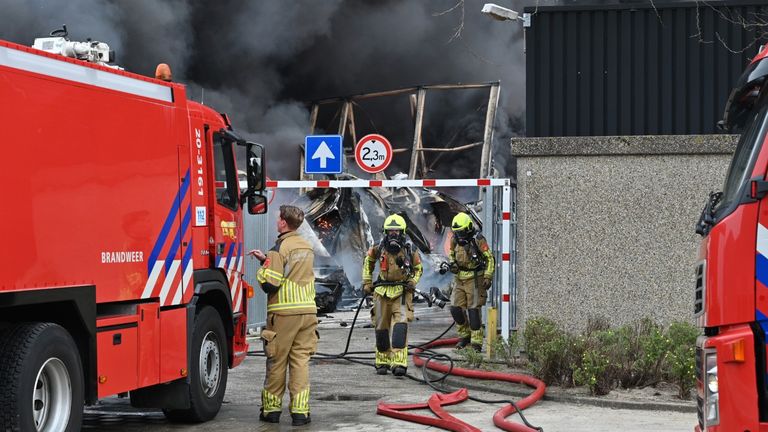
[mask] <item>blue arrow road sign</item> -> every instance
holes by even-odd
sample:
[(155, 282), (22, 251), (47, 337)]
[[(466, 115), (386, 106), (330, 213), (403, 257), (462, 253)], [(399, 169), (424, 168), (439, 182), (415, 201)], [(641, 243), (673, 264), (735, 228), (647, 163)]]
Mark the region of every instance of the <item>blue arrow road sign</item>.
[(304, 170), (306, 174), (337, 174), (341, 173), (343, 164), (342, 139), (341, 135), (314, 135), (305, 137), (305, 163)]

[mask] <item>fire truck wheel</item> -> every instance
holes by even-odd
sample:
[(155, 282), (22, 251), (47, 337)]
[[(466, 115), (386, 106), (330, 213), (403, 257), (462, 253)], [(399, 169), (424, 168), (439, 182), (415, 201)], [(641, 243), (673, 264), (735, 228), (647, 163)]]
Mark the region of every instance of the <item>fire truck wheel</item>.
[(21, 431), (79, 431), (82, 423), (84, 396), (84, 387), (82, 367), (79, 353), (74, 341), (68, 332), (60, 326), (52, 323), (24, 323), (5, 327), (0, 330), (0, 344), (3, 348), (0, 357), (0, 430)]
[(226, 336), (220, 316), (214, 308), (209, 306), (203, 306), (196, 315), (192, 341), (190, 375), (189, 398), (191, 405), (190, 409), (178, 410), (163, 410), (169, 420), (177, 422), (204, 422), (212, 419), (217, 415), (222, 403), (226, 388), (228, 373), (228, 358)]

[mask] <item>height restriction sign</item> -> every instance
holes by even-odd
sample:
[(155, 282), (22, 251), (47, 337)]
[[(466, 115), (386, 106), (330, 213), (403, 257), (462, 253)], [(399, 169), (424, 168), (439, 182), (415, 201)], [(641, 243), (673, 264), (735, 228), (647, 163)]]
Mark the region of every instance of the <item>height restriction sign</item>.
[(369, 134), (360, 139), (355, 148), (355, 158), (358, 165), (362, 170), (368, 173), (377, 173), (382, 171), (388, 167), (392, 160), (393, 150), (389, 141), (384, 137), (378, 134)]

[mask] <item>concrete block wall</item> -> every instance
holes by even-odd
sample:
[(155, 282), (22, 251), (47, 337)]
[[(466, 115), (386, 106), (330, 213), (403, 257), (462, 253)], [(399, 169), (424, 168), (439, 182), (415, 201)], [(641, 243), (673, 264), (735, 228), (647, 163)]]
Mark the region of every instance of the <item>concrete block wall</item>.
[(729, 135), (704, 136), (579, 137), (543, 138), (518, 138), (511, 140), (512, 154), (517, 157), (517, 249), (517, 295), (519, 328), (524, 327), (526, 319), (536, 316), (550, 317), (574, 332), (583, 329), (590, 317), (603, 317), (616, 326), (647, 317), (665, 324), (675, 320), (692, 320), (694, 278), (693, 273), (700, 237), (693, 230), (710, 191), (721, 190), (737, 137)]

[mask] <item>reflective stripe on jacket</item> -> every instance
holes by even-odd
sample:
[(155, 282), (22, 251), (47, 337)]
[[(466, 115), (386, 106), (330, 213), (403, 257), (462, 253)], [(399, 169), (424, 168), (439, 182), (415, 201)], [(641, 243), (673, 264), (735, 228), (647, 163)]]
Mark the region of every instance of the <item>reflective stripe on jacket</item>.
[(256, 274), (256, 279), (261, 285), (263, 290), (268, 294), (267, 311), (287, 315), (311, 313), (316, 313), (315, 294), (313, 265), (314, 255), (311, 245), (296, 232), (292, 231), (280, 235), (275, 245), (267, 254), (267, 258)]

